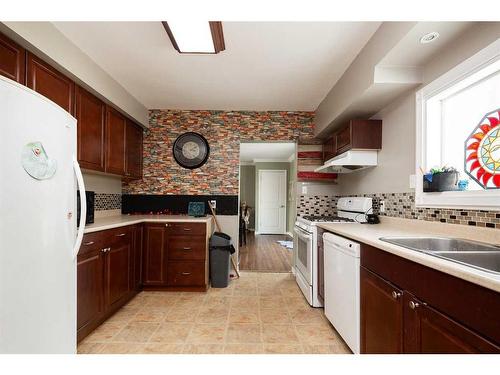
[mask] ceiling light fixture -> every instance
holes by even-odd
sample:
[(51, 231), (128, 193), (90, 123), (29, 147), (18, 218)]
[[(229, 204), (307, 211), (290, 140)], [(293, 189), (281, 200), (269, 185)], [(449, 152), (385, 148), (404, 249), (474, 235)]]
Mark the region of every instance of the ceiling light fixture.
[(163, 21), (162, 23), (174, 47), (179, 53), (202, 54), (216, 54), (225, 50), (225, 46), (223, 34), (222, 23), (219, 21), (185, 21)]
[(440, 34), (437, 32), (430, 32), (430, 33), (423, 35), (420, 39), (420, 43), (423, 44), (427, 44), (432, 42), (439, 38)]

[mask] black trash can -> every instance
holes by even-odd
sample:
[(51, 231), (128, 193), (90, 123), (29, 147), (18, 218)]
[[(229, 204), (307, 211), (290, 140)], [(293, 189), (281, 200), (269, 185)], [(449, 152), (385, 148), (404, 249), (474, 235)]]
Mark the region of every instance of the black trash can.
[(224, 233), (218, 232), (214, 232), (209, 242), (210, 250), (210, 270), (211, 286), (215, 288), (224, 288), (228, 286), (229, 282), (229, 274), (231, 265), (230, 262), (230, 257), (235, 251), (234, 247), (231, 243), (231, 237)]

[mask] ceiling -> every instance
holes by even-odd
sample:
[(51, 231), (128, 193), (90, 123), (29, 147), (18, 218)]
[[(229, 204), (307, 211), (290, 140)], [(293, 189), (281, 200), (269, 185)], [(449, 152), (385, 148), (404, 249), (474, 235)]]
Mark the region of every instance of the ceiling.
[(269, 161), (277, 162), (279, 161), (288, 162), (290, 157), (295, 154), (295, 143), (277, 143), (279, 142), (271, 143), (272, 142), (264, 143), (257, 142), (253, 143), (240, 143), (240, 162), (271, 162)]
[(173, 47), (161, 23), (157, 22), (54, 22), (55, 26), (70, 40), (108, 73), (142, 104), (150, 109), (264, 110), (314, 111), (379, 26), (380, 22), (223, 22), (226, 50), (216, 55), (181, 55)]

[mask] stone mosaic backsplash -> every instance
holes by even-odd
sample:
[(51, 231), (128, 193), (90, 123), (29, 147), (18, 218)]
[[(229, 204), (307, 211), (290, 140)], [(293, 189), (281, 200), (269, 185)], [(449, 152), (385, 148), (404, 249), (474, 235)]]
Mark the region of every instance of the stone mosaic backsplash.
[[(500, 229), (500, 211), (470, 210), (466, 209), (428, 208), (415, 207), (415, 195), (412, 191), (405, 193), (380, 193), (356, 195), (359, 196), (372, 198), (374, 213), (385, 216), (413, 219), (474, 226)], [(302, 216), (310, 214), (336, 214), (337, 199), (343, 196), (300, 196), (298, 200), (297, 211), (298, 216)], [(381, 200), (385, 201), (385, 213), (379, 212)]]
[[(213, 111), (149, 110), (149, 129), (145, 131), (143, 145), (143, 179), (123, 183), (123, 194), (224, 195), (237, 195), (239, 188), (239, 163), (240, 141), (292, 141), (313, 136), (314, 124), (314, 112), (292, 112), (270, 111), (259, 112), (249, 111)], [(178, 136), (189, 131), (200, 133), (207, 139), (210, 147), (210, 155), (207, 163), (200, 168), (192, 170), (182, 168), (175, 161), (172, 155), (172, 145)]]
[(123, 195), (119, 194), (96, 193), (95, 194), (95, 199), (94, 203), (95, 207), (95, 211), (113, 210), (117, 209), (121, 209), (122, 205), (122, 196)]

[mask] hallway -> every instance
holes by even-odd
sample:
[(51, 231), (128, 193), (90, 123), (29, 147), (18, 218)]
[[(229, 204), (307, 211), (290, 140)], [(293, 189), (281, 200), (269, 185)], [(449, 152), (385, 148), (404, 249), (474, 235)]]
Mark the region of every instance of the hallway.
[(292, 262), (292, 251), (279, 244), (277, 240), (292, 240), (288, 235), (256, 235), (251, 231), (247, 233), (247, 244), (240, 247), (239, 251), (240, 257), (240, 269), (246, 271), (281, 272), (291, 272)]

